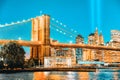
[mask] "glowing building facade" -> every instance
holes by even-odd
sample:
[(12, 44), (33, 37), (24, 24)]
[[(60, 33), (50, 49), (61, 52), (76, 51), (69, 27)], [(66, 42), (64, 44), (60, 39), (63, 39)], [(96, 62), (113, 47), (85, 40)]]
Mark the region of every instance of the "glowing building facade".
[[(105, 51), (104, 62), (108, 62), (112, 63), (116, 62), (120, 62), (120, 51), (113, 51), (107, 50)], [(107, 43), (107, 46), (115, 47), (120, 48), (120, 31), (116, 30), (111, 30), (111, 38), (110, 42)]]
[[(104, 51), (102, 50), (86, 49), (83, 49), (83, 61), (95, 61), (93, 60), (103, 61), (103, 59)], [(97, 45), (104, 45), (104, 39), (102, 34), (101, 32), (99, 36), (98, 31), (98, 29), (96, 28), (95, 32), (90, 34), (88, 37), (88, 45), (94, 45), (92, 46)]]
[(111, 40), (113, 41), (120, 42), (120, 31), (118, 30), (111, 30)]
[[(102, 61), (108, 63), (120, 62), (120, 52), (118, 51), (105, 50), (101, 50), (87, 49), (83, 49), (83, 61)], [(98, 30), (97, 28), (95, 32), (90, 34), (88, 37), (88, 43), (89, 45), (93, 45), (94, 47), (94, 45), (105, 46), (104, 43), (104, 39), (102, 34), (101, 32), (99, 36), (98, 31)], [(106, 46), (115, 47), (120, 48), (120, 31), (116, 30), (111, 30), (111, 38), (110, 42), (108, 42)]]
[[(55, 48), (51, 47), (51, 53), (50, 51), (51, 55), (52, 56), (46, 57), (45, 55), (44, 60), (44, 67), (70, 67), (76, 65), (76, 53), (74, 48), (64, 48), (56, 47), (58, 48), (53, 47)], [(50, 40), (50, 42), (56, 44), (54, 43), (58, 43), (58, 41), (56, 40)]]

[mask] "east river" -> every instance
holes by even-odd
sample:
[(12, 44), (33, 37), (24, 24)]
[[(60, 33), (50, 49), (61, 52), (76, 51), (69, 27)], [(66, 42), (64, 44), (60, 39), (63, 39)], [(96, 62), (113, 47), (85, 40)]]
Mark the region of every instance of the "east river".
[(50, 71), (44, 72), (22, 72), (18, 73), (4, 74), (0, 74), (0, 80), (120, 80), (120, 70), (112, 72), (114, 71), (110, 70), (107, 70), (103, 69), (105, 70), (99, 70), (95, 72), (69, 72), (71, 71), (67, 72), (58, 71), (48, 72)]

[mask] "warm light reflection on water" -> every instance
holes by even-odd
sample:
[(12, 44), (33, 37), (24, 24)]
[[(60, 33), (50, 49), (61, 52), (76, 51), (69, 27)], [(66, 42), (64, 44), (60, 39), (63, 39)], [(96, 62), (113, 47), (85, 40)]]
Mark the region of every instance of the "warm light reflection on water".
[(87, 72), (78, 72), (79, 78), (81, 80), (89, 80), (89, 73)]
[[(102, 72), (96, 71), (98, 72), (45, 72), (47, 73), (43, 72), (36, 72), (35, 71), (34, 76), (33, 80), (120, 80), (118, 77), (118, 73), (120, 72)], [(43, 77), (40, 77), (41, 76)]]
[(0, 80), (120, 80), (120, 70), (116, 72), (111, 72), (113, 70), (109, 70), (110, 72), (109, 72), (104, 69), (105, 70), (99, 70), (96, 72), (72, 72), (68, 71), (70, 72), (55, 71), (49, 72), (51, 71), (45, 72), (24, 72), (20, 73), (8, 74), (0, 74)]

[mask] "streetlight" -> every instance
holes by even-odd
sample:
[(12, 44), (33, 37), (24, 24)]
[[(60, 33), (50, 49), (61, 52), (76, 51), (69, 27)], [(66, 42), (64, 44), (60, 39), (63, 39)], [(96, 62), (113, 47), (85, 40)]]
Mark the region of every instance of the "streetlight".
[(71, 44), (72, 44), (72, 41), (68, 42)]
[(19, 37), (18, 40), (21, 40), (21, 37)]

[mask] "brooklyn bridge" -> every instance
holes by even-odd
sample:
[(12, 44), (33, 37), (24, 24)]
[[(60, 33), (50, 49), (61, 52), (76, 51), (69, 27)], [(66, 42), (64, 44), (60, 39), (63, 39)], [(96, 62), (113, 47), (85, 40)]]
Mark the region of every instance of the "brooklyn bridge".
[(50, 37), (50, 23), (51, 25), (50, 20), (50, 16), (48, 15), (41, 15), (43, 16), (39, 16), (35, 18), (32, 18), (31, 20), (32, 22), (31, 41), (23, 40), (0, 40), (0, 44), (2, 45), (8, 42), (12, 41), (17, 43), (23, 46), (31, 47), (30, 48), (30, 58), (36, 58), (41, 61), (42, 64), (44, 64), (44, 57), (48, 57), (51, 56), (51, 48), (83, 48), (88, 49), (103, 50), (118, 51), (120, 51), (120, 48), (116, 47), (109, 46), (99, 45), (82, 44), (64, 43), (59, 43), (59, 42), (57, 43), (52, 41)]

